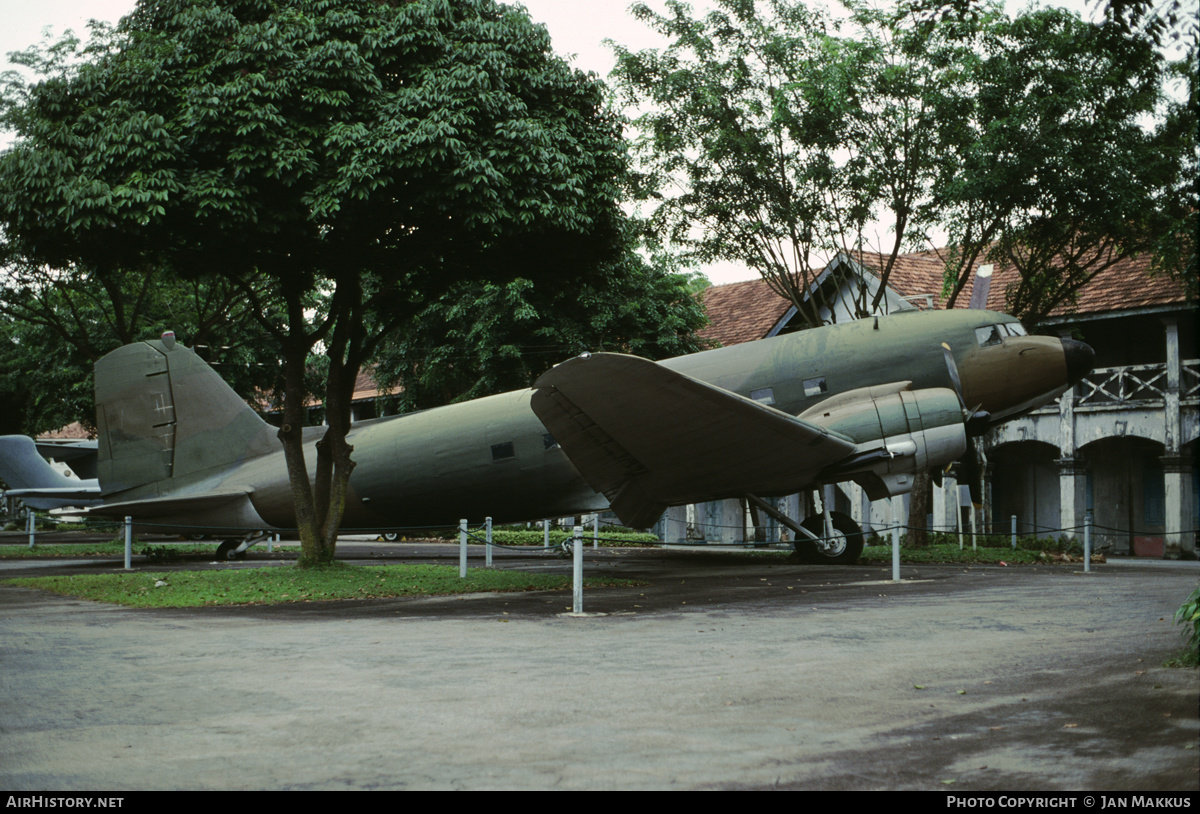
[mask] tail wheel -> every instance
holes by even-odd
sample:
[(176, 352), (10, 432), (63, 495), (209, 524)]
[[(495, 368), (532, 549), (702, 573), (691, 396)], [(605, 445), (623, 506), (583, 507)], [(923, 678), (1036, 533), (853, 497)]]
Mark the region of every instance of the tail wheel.
[(231, 560), (244, 559), (246, 552), (236, 552), (243, 541), (240, 539), (230, 539), (222, 542), (218, 547), (216, 554), (216, 560)]
[[(805, 562), (820, 564), (854, 564), (861, 554), (864, 546), (864, 540), (861, 529), (853, 519), (841, 512), (831, 512), (833, 531), (833, 538), (823, 539), (819, 542), (806, 538), (795, 540), (794, 545), (797, 555)], [(821, 538), (825, 537), (824, 515), (814, 515), (807, 518), (801, 523), (802, 527)]]

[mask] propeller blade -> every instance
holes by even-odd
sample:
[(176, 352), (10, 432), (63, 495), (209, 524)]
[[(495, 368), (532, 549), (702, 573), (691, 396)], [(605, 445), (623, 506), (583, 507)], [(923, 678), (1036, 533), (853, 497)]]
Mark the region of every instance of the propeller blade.
[(960, 376), (951, 348), (947, 343), (942, 343), (943, 352), (945, 361), (953, 387), (965, 416), (968, 412), (964, 399)]
[(964, 399), (960, 375), (950, 346), (946, 343), (942, 343), (944, 358), (953, 387), (958, 399), (962, 413), (966, 431), (969, 437), (976, 437), (984, 434), (989, 427), (991, 420), (990, 413), (979, 408), (983, 405), (977, 405), (973, 408), (968, 408)]

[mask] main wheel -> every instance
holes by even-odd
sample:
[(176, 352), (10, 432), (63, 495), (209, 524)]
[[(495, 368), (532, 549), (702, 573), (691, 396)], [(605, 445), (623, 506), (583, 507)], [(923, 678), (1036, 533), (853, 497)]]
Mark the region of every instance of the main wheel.
[[(861, 529), (853, 519), (841, 512), (831, 512), (831, 519), (834, 533), (832, 538), (819, 542), (806, 538), (796, 539), (794, 545), (797, 555), (805, 562), (820, 564), (851, 564), (856, 562), (861, 554), (864, 546), (864, 540)], [(820, 537), (825, 538), (824, 515), (812, 515), (801, 523), (802, 527)]]

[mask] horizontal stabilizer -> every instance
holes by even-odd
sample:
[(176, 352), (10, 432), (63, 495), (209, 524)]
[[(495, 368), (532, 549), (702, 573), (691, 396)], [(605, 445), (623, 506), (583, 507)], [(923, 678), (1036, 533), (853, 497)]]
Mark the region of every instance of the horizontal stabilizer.
[(101, 491), (98, 485), (89, 487), (80, 485), (80, 487), (52, 487), (6, 490), (5, 495), (22, 499), (31, 498), (50, 498), (58, 500), (95, 500), (100, 497)]
[(667, 506), (757, 493), (783, 494), (805, 487), (821, 469), (856, 450), (850, 439), (739, 395), (634, 356), (600, 353), (577, 357), (553, 368), (537, 380), (531, 407), (590, 485), (609, 499), (612, 508), (626, 525), (643, 528), (652, 524)]

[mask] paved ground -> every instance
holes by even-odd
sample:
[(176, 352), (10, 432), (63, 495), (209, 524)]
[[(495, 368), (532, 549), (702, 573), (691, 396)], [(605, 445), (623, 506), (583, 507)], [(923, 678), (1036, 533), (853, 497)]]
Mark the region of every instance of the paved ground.
[[(11, 790), (258, 789), (686, 789), (734, 788), (1154, 791), (1195, 792), (1200, 782), (1199, 672), (1159, 666), (1181, 641), (1170, 617), (1200, 578), (1200, 563), (1128, 562), (1094, 567), (907, 567), (897, 585), (884, 567), (815, 567), (738, 554), (588, 549), (586, 571), (646, 579), (646, 587), (587, 591), (583, 618), (569, 616), (570, 592), (179, 611), (132, 610), (61, 598), (0, 584), (0, 788)], [(454, 546), (350, 545), (342, 551), (365, 565), (394, 556), (458, 563)], [(113, 570), (120, 562), (40, 565), (0, 560), (0, 578), (35, 571)], [(500, 567), (570, 571), (567, 559), (499, 553)], [(244, 567), (270, 566), (265, 555), (254, 553)]]

